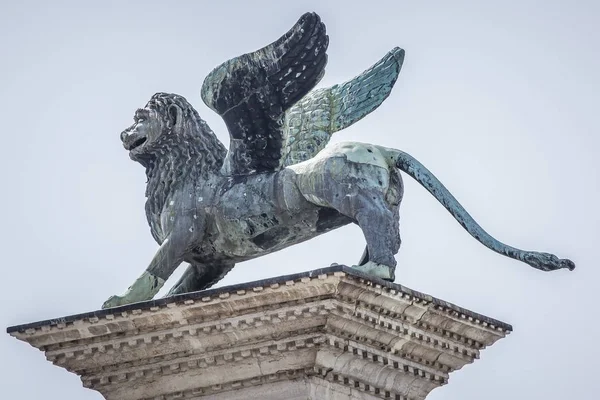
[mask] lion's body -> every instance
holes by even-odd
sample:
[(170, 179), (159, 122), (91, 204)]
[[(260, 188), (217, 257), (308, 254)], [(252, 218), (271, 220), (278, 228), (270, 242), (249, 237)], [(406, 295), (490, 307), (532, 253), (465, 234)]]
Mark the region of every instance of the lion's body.
[[(398, 172), (386, 159), (381, 147), (358, 143), (341, 143), (327, 148), (313, 159), (283, 169), (277, 172), (238, 177), (228, 177), (217, 174), (207, 177), (188, 176), (170, 196), (165, 198), (164, 205), (159, 213), (149, 212), (148, 218), (154, 228), (154, 235), (161, 245), (177, 225), (175, 218), (187, 218), (192, 221), (204, 221), (202, 227), (197, 224), (190, 225), (189, 230), (204, 229), (198, 242), (194, 243), (183, 260), (195, 264), (232, 264), (261, 256), (307, 240), (326, 232), (357, 221), (358, 201), (362, 204), (362, 213), (376, 214), (386, 210), (395, 214), (401, 199), (402, 188)], [(389, 249), (386, 262), (393, 263), (393, 249)], [(190, 201), (190, 207), (181, 210), (181, 201)], [(367, 205), (364, 201), (365, 195), (371, 198)], [(182, 216), (181, 212), (188, 212), (188, 216)]]

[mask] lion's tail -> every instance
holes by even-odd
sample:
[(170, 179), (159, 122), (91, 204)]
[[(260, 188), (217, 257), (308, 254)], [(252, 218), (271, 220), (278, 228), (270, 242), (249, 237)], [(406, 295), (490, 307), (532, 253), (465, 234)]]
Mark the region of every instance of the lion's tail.
[(392, 165), (411, 176), (433, 195), (453, 216), (463, 227), (470, 234), (481, 243), (495, 252), (526, 263), (535, 268), (547, 271), (563, 268), (574, 269), (576, 264), (567, 259), (560, 259), (552, 254), (521, 250), (505, 244), (499, 241), (486, 232), (471, 216), (443, 184), (423, 165), (413, 157), (402, 151), (394, 149), (380, 148)]

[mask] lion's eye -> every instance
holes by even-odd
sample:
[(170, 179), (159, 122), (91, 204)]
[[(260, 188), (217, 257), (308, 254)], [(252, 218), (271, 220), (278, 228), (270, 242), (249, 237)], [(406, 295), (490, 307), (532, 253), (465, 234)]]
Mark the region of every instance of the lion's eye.
[(137, 121), (137, 123), (141, 123), (142, 122), (146, 120), (143, 118), (139, 118)]

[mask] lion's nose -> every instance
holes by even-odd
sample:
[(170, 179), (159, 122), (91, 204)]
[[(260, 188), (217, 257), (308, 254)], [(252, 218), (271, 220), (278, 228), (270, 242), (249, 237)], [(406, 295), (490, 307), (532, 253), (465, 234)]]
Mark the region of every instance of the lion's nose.
[(122, 142), (126, 142), (125, 141), (129, 134), (129, 130), (127, 130), (123, 131), (120, 135), (120, 138)]

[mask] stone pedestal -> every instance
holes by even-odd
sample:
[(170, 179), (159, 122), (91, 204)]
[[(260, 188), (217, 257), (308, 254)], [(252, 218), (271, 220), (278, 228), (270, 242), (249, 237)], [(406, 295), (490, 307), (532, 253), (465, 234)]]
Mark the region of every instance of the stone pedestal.
[(85, 387), (99, 391), (108, 400), (169, 399), (316, 399), (381, 399), (423, 400), (431, 390), (448, 382), (448, 374), (477, 359), (481, 350), (503, 337), (512, 330), (511, 326), (404, 287), (368, 277), (344, 266), (336, 266), (304, 273), (236, 285), (9, 328), (9, 334), (45, 352), (47, 360), (80, 376)]

